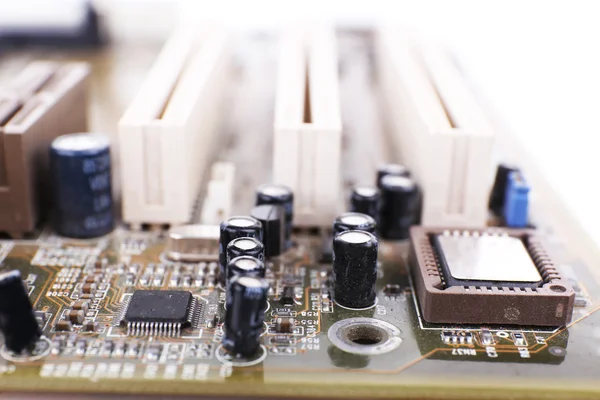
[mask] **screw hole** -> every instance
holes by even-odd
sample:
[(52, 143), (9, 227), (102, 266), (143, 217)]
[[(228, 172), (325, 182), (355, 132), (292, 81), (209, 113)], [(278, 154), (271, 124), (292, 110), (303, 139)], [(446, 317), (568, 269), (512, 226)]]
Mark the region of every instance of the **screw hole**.
[(366, 346), (379, 344), (388, 337), (387, 333), (381, 329), (377, 327), (366, 325), (358, 325), (350, 327), (347, 331), (346, 334), (347, 339), (352, 342), (359, 345), (366, 345)]
[(567, 290), (564, 286), (558, 285), (552, 285), (551, 287), (550, 285), (550, 290), (554, 292), (561, 293), (563, 293), (567, 291)]

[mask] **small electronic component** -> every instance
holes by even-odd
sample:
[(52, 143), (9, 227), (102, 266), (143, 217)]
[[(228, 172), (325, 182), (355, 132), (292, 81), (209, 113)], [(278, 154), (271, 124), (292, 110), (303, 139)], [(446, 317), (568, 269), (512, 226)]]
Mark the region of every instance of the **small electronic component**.
[(40, 220), (47, 216), (51, 200), (49, 194), (53, 191), (50, 187), (48, 149), (52, 140), (62, 134), (85, 131), (87, 127), (86, 110), (86, 84), (90, 69), (86, 64), (74, 63), (34, 62), (27, 67), (12, 81), (0, 89), (0, 209), (4, 210), (0, 215), (0, 231), (19, 237), (34, 230)]
[(482, 328), (479, 334), (480, 341), (482, 345), (487, 346), (494, 344), (494, 340), (493, 335), (488, 328)]
[(291, 236), (293, 225), (294, 195), (291, 189), (283, 185), (269, 184), (265, 184), (257, 188), (256, 193), (256, 206), (265, 204), (272, 205), (277, 205), (283, 207), (285, 215), (285, 248), (287, 249), (291, 247)]
[(518, 171), (517, 167), (504, 163), (500, 163), (497, 167), (494, 181), (490, 195), (489, 202), (489, 208), (496, 216), (503, 216), (504, 212), (505, 201), (509, 179), (509, 175), (513, 172)]
[(360, 231), (345, 231), (335, 236), (333, 243), (334, 260), (333, 265), (333, 278), (334, 298), (335, 302), (344, 307), (357, 309), (369, 307), (375, 304), (376, 296), (375, 285), (377, 277), (377, 270), (378, 242), (376, 237), (368, 232)]
[(242, 256), (248, 256), (253, 257), (261, 261), (264, 261), (265, 254), (264, 245), (258, 240), (254, 238), (246, 237), (241, 238), (237, 238), (231, 241), (227, 247), (227, 261), (229, 262), (235, 258)]
[(468, 331), (443, 331), (441, 334), (441, 340), (446, 344), (461, 345), (468, 344), (466, 345), (473, 344), (473, 334)]
[(220, 225), (219, 248), (219, 259), (220, 273), (219, 278), (222, 284), (225, 284), (226, 277), (227, 255), (227, 247), (233, 239), (241, 237), (251, 237), (263, 242), (264, 228), (259, 220), (253, 217), (247, 216), (233, 216), (224, 221)]
[(398, 240), (408, 238), (410, 226), (416, 223), (419, 204), (419, 189), (416, 183), (410, 178), (404, 176), (394, 175), (387, 175), (382, 178), (380, 187), (381, 195), (380, 223), (379, 228), (380, 236), (384, 239)]
[(61, 320), (57, 322), (55, 326), (55, 330), (58, 332), (69, 332), (73, 330), (73, 323), (69, 320)]
[(84, 324), (82, 330), (85, 332), (97, 332), (99, 328), (99, 324), (97, 322), (93, 321), (89, 321), (85, 323)]
[(222, 342), (223, 347), (228, 351), (236, 355), (247, 357), (253, 356), (258, 350), (260, 343), (260, 337), (264, 328), (265, 311), (267, 306), (267, 296), (269, 285), (266, 280), (259, 278), (247, 276), (239, 276), (233, 278), (227, 288), (227, 306), (225, 320), (224, 334)]
[(82, 310), (85, 314), (89, 310), (89, 306), (90, 302), (86, 300), (78, 300), (73, 303), (72, 308), (74, 310)]
[(85, 313), (81, 310), (71, 310), (67, 312), (67, 316), (68, 320), (74, 324), (79, 325), (83, 323), (85, 317)]
[(290, 286), (285, 286), (282, 291), (282, 293), (279, 299), (279, 303), (283, 306), (293, 305), (294, 303), (295, 294), (294, 287)]
[(360, 186), (355, 186), (352, 190), (350, 198), (350, 211), (353, 212), (360, 213), (368, 215), (376, 221), (378, 221), (380, 209), (380, 194), (378, 188), (371, 186), (362, 185)]
[(260, 278), (264, 278), (266, 273), (266, 268), (262, 261), (250, 256), (240, 256), (230, 261), (227, 266), (227, 279), (226, 283), (229, 284), (234, 276), (251, 276)]
[(189, 291), (165, 290), (136, 290), (126, 304), (120, 324), (127, 327), (127, 334), (134, 336), (179, 336), (184, 328), (192, 326), (198, 306), (197, 301)]
[(60, 136), (53, 141), (50, 147), (50, 160), (54, 201), (52, 213), (52, 224), (55, 231), (63, 236), (78, 238), (92, 238), (102, 236), (111, 232), (114, 226), (113, 205), (111, 186), (111, 165), (108, 139), (103, 135), (95, 133), (79, 133)]
[(515, 228), (523, 228), (527, 226), (528, 218), (529, 196), (530, 187), (520, 171), (513, 171), (508, 176), (503, 213), (505, 223), (508, 227)]
[(572, 318), (574, 292), (568, 280), (563, 277), (533, 231), (496, 228), (473, 230), (462, 230), (414, 227), (411, 230), (411, 244), (410, 265), (423, 318), (428, 322), (441, 323), (470, 323), (557, 326), (566, 325)]
[(399, 176), (403, 176), (408, 178), (412, 177), (410, 171), (406, 166), (393, 163), (386, 164), (380, 165), (377, 169), (377, 177), (376, 179), (377, 187), (381, 188), (381, 180), (386, 176), (390, 175)]
[(169, 230), (166, 247), (166, 254), (169, 259), (176, 261), (190, 262), (207, 261), (217, 261), (215, 255), (218, 251), (219, 241), (219, 226), (215, 225), (208, 225), (192, 224), (173, 227)]
[(365, 231), (375, 235), (377, 226), (375, 219), (374, 219), (368, 215), (360, 213), (350, 212), (349, 213), (345, 213), (339, 216), (334, 220), (333, 227), (333, 232), (334, 236), (344, 231), (355, 230)]
[(263, 230), (263, 243), (265, 247), (265, 258), (274, 257), (280, 255), (283, 251), (285, 247), (285, 219), (284, 210), (281, 206), (269, 205), (261, 205), (253, 208), (250, 214), (262, 224)]
[(41, 331), (37, 319), (22, 281), (21, 275), (18, 269), (0, 274), (0, 329), (3, 334), (6, 347), (17, 354), (29, 348), (32, 348), (41, 335)]
[(513, 332), (512, 335), (513, 341), (516, 347), (517, 346), (522, 347), (527, 346), (527, 342), (522, 332)]
[(280, 317), (275, 319), (275, 332), (282, 334), (288, 334), (293, 333), (295, 326), (295, 320), (292, 318), (282, 317)]

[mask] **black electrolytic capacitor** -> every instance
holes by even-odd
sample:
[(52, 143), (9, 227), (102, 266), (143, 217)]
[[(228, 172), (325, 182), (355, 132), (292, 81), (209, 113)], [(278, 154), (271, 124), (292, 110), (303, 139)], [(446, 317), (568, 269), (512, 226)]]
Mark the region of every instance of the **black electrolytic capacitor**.
[(232, 240), (241, 237), (249, 237), (257, 239), (259, 241), (263, 241), (263, 228), (260, 222), (255, 218), (248, 216), (233, 216), (224, 221), (220, 225), (219, 254), (219, 261), (220, 271), (219, 280), (224, 285), (226, 280), (227, 252), (227, 247)]
[(273, 184), (266, 184), (258, 187), (256, 194), (256, 205), (277, 205), (283, 207), (285, 215), (285, 249), (290, 248), (292, 244), (291, 239), (291, 235), (293, 227), (293, 214), (294, 198), (293, 191), (286, 186)]
[(365, 214), (370, 216), (377, 221), (379, 216), (380, 204), (380, 194), (378, 188), (371, 186), (355, 186), (352, 190), (350, 198), (350, 211)]
[(229, 284), (234, 276), (251, 276), (260, 278), (264, 278), (266, 274), (266, 269), (264, 263), (256, 258), (248, 256), (241, 256), (233, 259), (228, 263), (227, 268), (227, 284)]
[(77, 133), (59, 136), (52, 143), (50, 147), (50, 162), (53, 196), (53, 213), (52, 224), (55, 231), (62, 236), (77, 238), (93, 238), (108, 234), (113, 230), (114, 226), (113, 202), (111, 188), (111, 164), (109, 146), (109, 141), (105, 135), (94, 133)]
[(4, 336), (6, 347), (17, 354), (28, 348), (32, 348), (41, 335), (41, 331), (37, 321), (27, 292), (23, 284), (20, 272), (18, 270), (14, 270), (0, 274), (0, 329)]
[(388, 175), (383, 178), (381, 184), (381, 208), (379, 222), (379, 232), (381, 238), (396, 240), (408, 238), (410, 226), (415, 224), (418, 218), (418, 213), (420, 197), (420, 192), (418, 186), (411, 178), (393, 175)]
[(222, 342), (223, 347), (231, 353), (247, 357), (256, 354), (260, 344), (260, 337), (264, 328), (265, 311), (267, 306), (267, 297), (269, 285), (265, 279), (248, 276), (237, 276), (232, 278), (227, 288), (225, 324)]
[(497, 168), (494, 182), (489, 200), (489, 209), (499, 216), (503, 215), (506, 192), (508, 184), (508, 178), (511, 173), (519, 170), (517, 167), (503, 163), (500, 163)]
[(345, 231), (336, 235), (333, 241), (333, 272), (334, 300), (341, 306), (358, 309), (369, 307), (375, 304), (376, 296), (375, 286), (377, 277), (378, 242), (376, 236), (364, 231)]
[(390, 163), (391, 164), (385, 164), (378, 167), (377, 172), (377, 187), (381, 188), (381, 181), (384, 176), (392, 175), (399, 176), (410, 177), (411, 173), (409, 169), (403, 165)]
[(283, 251), (284, 247), (285, 225), (284, 212), (283, 207), (274, 205), (261, 205), (253, 208), (250, 214), (255, 218), (260, 221), (263, 227), (263, 243), (265, 247), (265, 255), (267, 258), (280, 255)]
[(264, 246), (258, 239), (250, 237), (240, 237), (242, 238), (237, 238), (231, 241), (227, 247), (227, 261), (228, 263), (235, 258), (242, 256), (250, 256), (255, 258), (261, 261), (264, 261)]
[(375, 234), (377, 225), (375, 220), (368, 215), (361, 213), (352, 212), (348, 212), (343, 214), (339, 216), (334, 220), (333, 227), (333, 232), (334, 236), (344, 231), (355, 230), (360, 230)]

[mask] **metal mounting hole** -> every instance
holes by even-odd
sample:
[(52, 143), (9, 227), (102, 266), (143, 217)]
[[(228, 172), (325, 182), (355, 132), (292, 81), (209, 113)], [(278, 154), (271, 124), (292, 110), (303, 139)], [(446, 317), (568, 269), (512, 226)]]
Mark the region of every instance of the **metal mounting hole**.
[(564, 286), (558, 285), (552, 285), (551, 287), (550, 285), (550, 290), (554, 292), (563, 293), (567, 291), (567, 290)]
[(368, 346), (369, 345), (375, 345), (380, 343), (387, 339), (388, 335), (383, 329), (374, 326), (368, 325), (359, 325), (348, 328), (345, 334), (348, 340), (356, 344)]
[(384, 321), (371, 318), (350, 318), (334, 323), (328, 331), (328, 337), (332, 344), (344, 351), (349, 353), (367, 355), (375, 355), (387, 353), (395, 349), (401, 344), (402, 340), (400, 337), (401, 331), (394, 326)]

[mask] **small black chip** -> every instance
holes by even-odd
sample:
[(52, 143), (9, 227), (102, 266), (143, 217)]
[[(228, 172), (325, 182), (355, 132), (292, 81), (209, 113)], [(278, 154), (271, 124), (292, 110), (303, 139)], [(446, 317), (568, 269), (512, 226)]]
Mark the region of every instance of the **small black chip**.
[(166, 290), (137, 290), (131, 297), (126, 307), (121, 323), (127, 326), (128, 330), (128, 334), (137, 335), (142, 335), (151, 334), (174, 336), (179, 334), (182, 328), (190, 326), (193, 321), (193, 317), (197, 307), (196, 300), (189, 291)]

